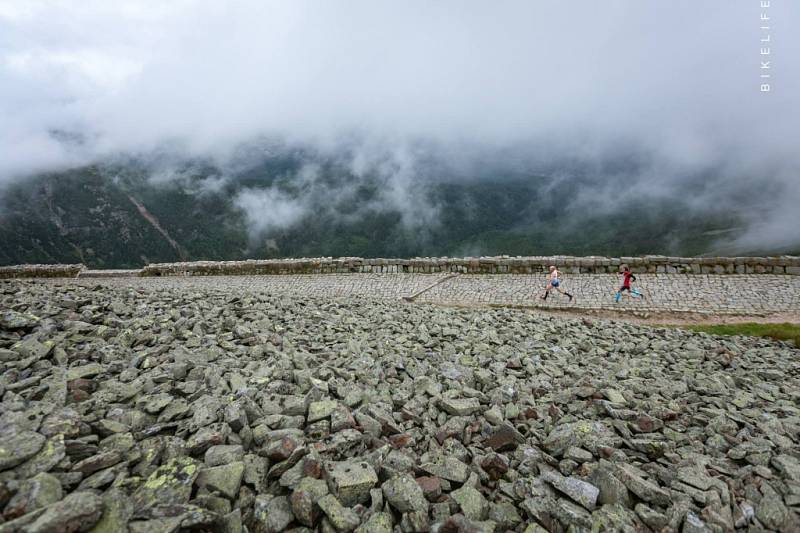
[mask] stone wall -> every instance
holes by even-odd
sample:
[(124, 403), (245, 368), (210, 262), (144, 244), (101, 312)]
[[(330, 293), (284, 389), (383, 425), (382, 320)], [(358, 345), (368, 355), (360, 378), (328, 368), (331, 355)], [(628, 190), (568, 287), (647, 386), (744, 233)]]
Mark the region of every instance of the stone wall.
[(142, 269), (141, 276), (182, 276), (293, 274), (364, 273), (432, 273), (453, 272), (473, 274), (529, 274), (546, 272), (550, 265), (555, 265), (568, 274), (597, 274), (617, 272), (621, 264), (628, 264), (635, 273), (700, 274), (779, 274), (800, 275), (800, 256), (758, 257), (672, 257), (651, 255), (639, 257), (577, 257), (563, 256), (452, 258), (370, 259), (356, 257), (334, 258), (311, 258), (214, 262), (209, 261), (151, 264)]
[(612, 258), (595, 256), (586, 257), (554, 256), (454, 258), (370, 259), (357, 257), (280, 259), (235, 261), (206, 261), (150, 264), (139, 270), (86, 270), (83, 264), (61, 265), (21, 265), (0, 267), (0, 279), (29, 278), (75, 277), (79, 275), (90, 277), (254, 275), (297, 274), (396, 273), (533, 274), (545, 273), (551, 264), (568, 274), (601, 274), (618, 272), (620, 264), (628, 264), (635, 273), (694, 274), (777, 274), (800, 275), (800, 256), (757, 257), (674, 257), (650, 255), (649, 256)]
[(53, 265), (37, 264), (28, 264), (24, 265), (20, 265), (0, 267), (0, 279), (21, 278), (63, 278), (61, 277), (74, 278), (85, 268), (83, 264), (69, 264), (65, 265), (57, 264)]
[(115, 278), (136, 277), (140, 277), (142, 270), (140, 269), (105, 269), (101, 270), (83, 269), (78, 276), (80, 278)]

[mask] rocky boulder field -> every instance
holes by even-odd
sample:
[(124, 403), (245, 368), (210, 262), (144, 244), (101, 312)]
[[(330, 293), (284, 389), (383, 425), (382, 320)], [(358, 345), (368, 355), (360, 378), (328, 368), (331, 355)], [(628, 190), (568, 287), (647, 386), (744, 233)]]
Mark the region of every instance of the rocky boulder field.
[(555, 317), (530, 311), (503, 309), (459, 309), (367, 299), (278, 296), (263, 292), (161, 284), (136, 286), (0, 281), (0, 532), (323, 531), (541, 532), (623, 531), (627, 532), (800, 531), (800, 350), (791, 345), (762, 339), (710, 335), (607, 321)]

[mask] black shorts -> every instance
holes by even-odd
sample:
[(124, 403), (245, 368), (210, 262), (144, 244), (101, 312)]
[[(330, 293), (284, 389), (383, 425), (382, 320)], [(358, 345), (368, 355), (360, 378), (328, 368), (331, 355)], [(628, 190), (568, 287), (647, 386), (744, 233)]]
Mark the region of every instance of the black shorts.
[(623, 285), (623, 286), (620, 287), (619, 292), (629, 291), (630, 293), (632, 287)]

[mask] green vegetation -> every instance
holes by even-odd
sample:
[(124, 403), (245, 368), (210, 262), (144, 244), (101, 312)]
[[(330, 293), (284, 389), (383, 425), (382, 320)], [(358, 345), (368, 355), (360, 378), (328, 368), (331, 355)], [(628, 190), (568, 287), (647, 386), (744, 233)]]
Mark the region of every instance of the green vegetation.
[(700, 325), (685, 326), (686, 329), (718, 335), (740, 335), (766, 337), (784, 341), (793, 341), (796, 346), (800, 347), (800, 324), (784, 323), (742, 323), (740, 324)]
[[(553, 178), (517, 171), (512, 174), (423, 178), (398, 194), (390, 178), (378, 175), (354, 175), (347, 165), (322, 158), (313, 178), (302, 178), (302, 169), (313, 154), (275, 156), (220, 179), (221, 171), (201, 162), (176, 169), (170, 180), (158, 177), (164, 172), (129, 160), (33, 177), (0, 189), (0, 265), (27, 263), (82, 263), (95, 268), (135, 268), (150, 262), (327, 256), (396, 257), (431, 256), (530, 255), (701, 255), (712, 250), (718, 234), (742, 224), (727, 209), (690, 210), (678, 199), (642, 197), (595, 208), (580, 207), (569, 200), (597, 186), (579, 179), (563, 180), (553, 189)], [(262, 190), (271, 186), (302, 206), (302, 216), (291, 225), (278, 224), (258, 236), (248, 231), (246, 216), (235, 205), (236, 196), (246, 190)], [(132, 198), (143, 206), (179, 246), (178, 250), (139, 212)]]

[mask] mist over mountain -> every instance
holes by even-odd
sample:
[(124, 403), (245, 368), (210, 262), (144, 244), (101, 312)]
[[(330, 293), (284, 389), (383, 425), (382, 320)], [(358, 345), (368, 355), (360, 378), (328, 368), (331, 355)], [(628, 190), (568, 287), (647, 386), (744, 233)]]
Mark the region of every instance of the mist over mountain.
[(718, 206), (712, 210), (701, 196), (716, 193), (713, 174), (686, 179), (707, 184), (690, 197), (660, 193), (630, 192), (627, 185), (641, 173), (643, 162), (631, 159), (598, 168), (578, 167), (575, 162), (541, 163), (513, 159), (502, 153), (484, 154), (473, 165), (451, 164), (441, 152), (387, 153), (371, 159), (350, 148), (324, 154), (314, 148), (265, 143), (243, 147), (238, 157), (222, 167), (207, 159), (176, 160), (173, 156), (153, 154), (147, 159), (124, 158), (65, 171), (43, 174), (7, 185), (0, 199), (0, 263), (9, 264), (32, 262), (81, 262), (94, 267), (135, 267), (150, 262), (185, 260), (315, 256), (379, 256), (537, 254), (614, 255), (658, 253), (689, 255), (731, 249), (731, 238), (750, 222), (732, 212), (731, 205), (756, 209), (762, 185), (717, 198)]
[(773, 3), (772, 90), (760, 92), (762, 22), (758, 6), (724, 0), (653, 2), (435, 2), (238, 2), (231, 6), (203, 0), (64, 3), (44, 0), (25, 3), (0, 0), (0, 263), (81, 261), (93, 266), (120, 267), (165, 260), (330, 255), (632, 254), (789, 253), (800, 251), (800, 160), (796, 144), (800, 76), (793, 58), (800, 54), (800, 37), (787, 30), (800, 21), (797, 3)]

